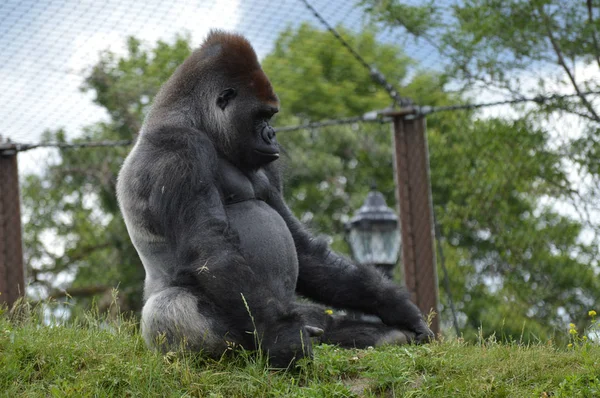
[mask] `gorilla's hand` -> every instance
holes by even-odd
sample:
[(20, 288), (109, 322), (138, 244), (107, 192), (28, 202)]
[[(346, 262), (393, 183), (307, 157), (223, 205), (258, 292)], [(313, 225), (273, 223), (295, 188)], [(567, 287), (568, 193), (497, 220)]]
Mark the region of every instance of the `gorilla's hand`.
[(433, 340), (433, 334), (425, 324), (425, 328), (420, 334), (414, 331), (394, 329), (387, 333), (377, 340), (374, 346), (378, 346), (387, 344), (392, 345), (415, 344), (421, 344), (429, 342)]
[(424, 320), (420, 320), (422, 321), (413, 329), (416, 335), (414, 339), (415, 343), (419, 344), (426, 343), (433, 341), (435, 337), (434, 333), (430, 330), (428, 326)]
[(415, 305), (406, 298), (406, 299), (395, 302), (389, 302), (379, 307), (379, 316), (386, 325), (392, 326), (401, 330), (406, 330), (415, 333), (413, 341), (418, 344), (425, 343), (432, 341), (435, 337), (434, 333), (430, 330), (421, 313), (417, 306)]
[(322, 329), (304, 324), (302, 320), (293, 320), (295, 321), (282, 323), (276, 327), (274, 331), (266, 331), (262, 341), (262, 350), (268, 353), (270, 365), (275, 368), (284, 368), (293, 367), (296, 362), (304, 357), (313, 358), (312, 345), (310, 337), (316, 337), (323, 333)]

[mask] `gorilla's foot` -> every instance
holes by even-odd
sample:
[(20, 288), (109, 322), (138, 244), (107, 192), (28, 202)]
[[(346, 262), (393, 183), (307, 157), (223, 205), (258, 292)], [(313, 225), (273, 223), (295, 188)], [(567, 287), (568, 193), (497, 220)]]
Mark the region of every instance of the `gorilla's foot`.
[(227, 342), (221, 337), (225, 334), (217, 332), (217, 317), (201, 314), (198, 310), (198, 297), (185, 289), (176, 287), (171, 287), (153, 295), (148, 299), (142, 310), (141, 327), (141, 333), (148, 347), (157, 349), (164, 352), (169, 351), (176, 351), (180, 349), (195, 351), (201, 351), (213, 357), (220, 357), (227, 349)]
[(393, 330), (381, 336), (375, 343), (375, 346), (390, 345), (401, 345), (408, 344), (414, 341), (416, 334), (409, 331)]

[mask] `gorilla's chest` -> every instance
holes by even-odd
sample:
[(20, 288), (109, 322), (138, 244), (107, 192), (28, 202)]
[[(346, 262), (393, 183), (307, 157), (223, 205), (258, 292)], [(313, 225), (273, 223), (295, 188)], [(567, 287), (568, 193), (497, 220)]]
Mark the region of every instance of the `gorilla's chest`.
[(261, 170), (249, 177), (227, 162), (223, 161), (220, 184), (229, 225), (239, 234), (242, 253), (252, 268), (266, 279), (270, 280), (272, 288), (279, 290), (282, 295), (293, 295), (298, 274), (298, 261), (294, 241), (286, 223), (276, 210), (266, 203), (269, 188), (267, 176)]

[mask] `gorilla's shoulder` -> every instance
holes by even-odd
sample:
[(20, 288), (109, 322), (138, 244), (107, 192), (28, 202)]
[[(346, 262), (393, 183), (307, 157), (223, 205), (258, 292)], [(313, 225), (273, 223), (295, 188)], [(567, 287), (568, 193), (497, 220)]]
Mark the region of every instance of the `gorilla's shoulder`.
[(214, 174), (217, 163), (217, 152), (212, 142), (205, 133), (197, 129), (182, 127), (170, 127), (169, 126), (143, 132), (140, 137), (134, 158), (132, 162), (136, 163), (139, 170), (144, 170), (163, 179), (169, 179), (175, 176), (194, 178), (193, 176), (209, 176)]
[(188, 153), (195, 155), (200, 155), (200, 151), (209, 155), (216, 152), (214, 145), (206, 133), (200, 130), (188, 127), (168, 126), (163, 126), (143, 133), (141, 137), (143, 141), (147, 143), (150, 148), (166, 154), (174, 151), (181, 155)]

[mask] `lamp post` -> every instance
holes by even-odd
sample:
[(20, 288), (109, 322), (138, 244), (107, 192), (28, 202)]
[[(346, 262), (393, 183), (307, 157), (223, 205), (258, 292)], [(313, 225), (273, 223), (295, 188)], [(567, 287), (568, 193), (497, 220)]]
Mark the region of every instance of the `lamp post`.
[(400, 235), (398, 229), (398, 218), (392, 209), (388, 207), (381, 192), (372, 189), (368, 194), (365, 201), (347, 225), (349, 243), (355, 260), (359, 263), (373, 265), (383, 271), (391, 279), (393, 268), (397, 261), (400, 248)]

